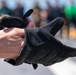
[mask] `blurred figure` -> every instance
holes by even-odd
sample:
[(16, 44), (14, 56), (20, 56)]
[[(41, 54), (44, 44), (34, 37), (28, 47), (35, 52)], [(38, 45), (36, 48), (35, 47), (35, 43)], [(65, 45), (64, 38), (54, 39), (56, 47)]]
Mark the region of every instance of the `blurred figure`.
[(54, 14), (54, 9), (48, 1), (46, 2), (47, 6), (47, 21), (48, 23), (54, 19), (54, 15), (53, 12)]
[(59, 6), (59, 0), (55, 0), (55, 5), (54, 12), (53, 16), (54, 15), (53, 17), (55, 18), (60, 17), (62, 17), (61, 8)]
[(41, 21), (40, 26), (42, 26), (46, 25), (47, 21), (47, 11), (46, 10), (42, 10), (40, 13), (40, 15)]
[[(49, 22), (54, 19), (58, 17), (62, 17), (65, 18), (64, 7), (60, 8), (62, 7), (59, 7), (59, 0), (55, 0), (55, 4), (54, 7), (51, 6), (49, 2), (47, 2), (48, 8), (49, 8), (48, 11), (48, 22)], [(62, 35), (62, 31), (63, 32), (61, 28), (60, 35)]]
[(64, 22), (65, 20), (64, 25), (62, 28), (60, 33), (61, 37), (67, 38), (68, 36), (69, 30), (68, 32), (68, 27), (67, 20), (65, 15), (64, 6), (60, 8), (60, 17), (64, 18)]
[(1, 5), (0, 14), (5, 14), (12, 15), (12, 11), (6, 6), (6, 2), (3, 0), (1, 1)]
[(41, 20), (40, 15), (41, 10), (39, 6), (39, 3), (36, 1), (35, 5), (33, 9), (34, 9), (33, 16), (33, 20), (36, 26), (36, 27), (40, 27)]
[(22, 6), (19, 1), (17, 4), (17, 6), (13, 11), (13, 15), (17, 17), (22, 17), (22, 16), (24, 12), (24, 7), (22, 7)]
[(75, 24), (76, 22), (75, 23), (76, 17), (76, 7), (74, 3), (74, 0), (70, 0), (71, 5), (70, 3), (70, 5), (65, 7), (65, 13), (66, 17), (69, 21), (70, 22)]
[[(67, 22), (68, 24), (67, 25), (68, 25), (68, 29), (70, 29), (68, 30), (69, 31), (69, 37), (71, 37), (72, 39), (75, 39), (76, 38), (75, 28), (76, 28), (76, 7), (74, 3), (74, 0), (70, 0), (70, 2), (71, 4), (68, 6), (65, 7), (65, 15), (66, 15)], [(71, 34), (71, 32), (73, 33)], [(72, 35), (73, 34), (73, 35)]]

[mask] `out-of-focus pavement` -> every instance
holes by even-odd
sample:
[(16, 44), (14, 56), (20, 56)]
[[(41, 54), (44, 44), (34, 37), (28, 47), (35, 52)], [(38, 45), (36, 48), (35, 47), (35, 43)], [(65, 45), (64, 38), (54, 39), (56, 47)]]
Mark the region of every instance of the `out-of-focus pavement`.
[[(73, 58), (69, 58), (62, 62), (54, 64), (54, 65), (48, 67), (42, 66), (44, 65), (39, 65), (39, 66), (35, 71), (31, 65), (25, 64), (18, 66), (13, 66), (3, 61), (3, 59), (0, 60), (0, 75), (76, 75), (76, 58), (75, 57)], [(59, 35), (58, 35), (55, 37), (63, 43), (69, 46), (74, 47), (76, 48), (76, 40), (72, 40), (64, 38), (59, 37)]]

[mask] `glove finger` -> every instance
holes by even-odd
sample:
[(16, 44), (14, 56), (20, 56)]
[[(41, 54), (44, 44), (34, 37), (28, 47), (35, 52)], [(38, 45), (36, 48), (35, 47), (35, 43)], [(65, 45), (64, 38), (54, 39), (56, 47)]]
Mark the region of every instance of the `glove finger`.
[(33, 9), (31, 9), (27, 11), (22, 17), (22, 19), (26, 19), (25, 18), (30, 16), (33, 12)]
[(9, 19), (12, 18), (8, 15), (1, 15), (0, 20), (0, 29), (3, 29), (4, 27), (4, 25), (8, 25), (9, 27)]
[[(9, 16), (5, 15), (1, 17), (3, 18), (0, 19), (0, 27), (5, 27), (11, 28), (12, 27), (24, 28), (28, 25), (29, 21), (25, 18), (31, 15), (33, 11), (33, 9), (31, 9), (25, 13), (22, 17), (23, 18), (15, 17), (11, 17), (8, 15)], [(3, 28), (1, 28), (1, 29), (2, 29)]]
[(7, 16), (3, 17), (0, 21), (0, 28), (3, 27), (3, 28), (6, 27), (10, 28), (14, 27), (21, 28), (25, 28), (28, 24), (28, 20), (27, 19), (24, 21), (21, 19), (17, 17), (7, 17), (9, 16), (5, 17)]
[(54, 36), (62, 27), (64, 23), (64, 22), (63, 18), (58, 17), (58, 18), (55, 19), (45, 26), (40, 28), (43, 30), (44, 30), (49, 33), (53, 35)]
[(57, 32), (63, 27), (64, 23), (64, 22), (63, 18), (58, 18), (54, 20), (56, 21), (55, 26), (54, 24), (50, 32), (53, 36), (56, 35)]

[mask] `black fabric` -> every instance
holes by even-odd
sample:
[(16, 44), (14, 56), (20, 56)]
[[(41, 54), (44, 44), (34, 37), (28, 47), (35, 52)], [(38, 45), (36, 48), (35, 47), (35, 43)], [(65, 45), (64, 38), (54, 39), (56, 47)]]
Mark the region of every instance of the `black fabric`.
[(28, 25), (29, 21), (28, 21), (27, 17), (31, 15), (33, 11), (31, 8), (30, 10), (25, 13), (21, 18), (17, 17), (5, 16), (3, 16), (0, 20), (0, 29), (3, 29), (5, 27), (12, 28), (13, 27), (24, 28)]
[[(55, 25), (59, 23), (59, 25), (60, 27), (63, 23), (62, 19), (58, 18), (56, 19), (47, 25), (47, 26), (36, 29), (28, 29), (24, 30), (26, 31), (26, 38), (27, 36), (26, 40), (27, 38), (26, 42), (29, 47), (31, 50), (30, 54), (25, 58), (25, 63), (30, 63), (39, 64), (37, 63), (42, 64), (44, 64), (42, 65), (48, 66), (61, 61), (69, 57), (72, 57), (76, 55), (76, 49), (63, 45), (62, 43), (53, 37), (53, 35), (55, 35), (58, 30), (53, 26), (51, 30), (50, 28), (51, 24), (55, 24)], [(24, 50), (26, 50), (25, 48)]]
[(33, 32), (30, 30), (26, 30), (27, 32), (26, 31), (27, 35), (26, 33), (27, 39), (26, 37), (27, 41), (27, 45), (29, 45), (29, 47), (31, 50), (30, 54), (25, 58), (25, 63), (32, 63), (36, 64), (37, 63), (49, 66), (50, 65), (55, 63), (60, 60), (57, 59), (56, 62), (53, 63), (52, 60), (53, 62), (54, 58), (57, 58), (57, 55), (64, 47), (61, 42), (60, 42), (53, 37), (52, 35), (45, 31), (41, 29), (40, 29), (36, 31), (33, 30)]
[(27, 26), (28, 24), (27, 18), (25, 21), (25, 24), (23, 20), (17, 17), (8, 17), (4, 16), (1, 20), (1, 21), (0, 25), (4, 27), (2, 28), (6, 27), (10, 28), (13, 27), (17, 27), (22, 28)]

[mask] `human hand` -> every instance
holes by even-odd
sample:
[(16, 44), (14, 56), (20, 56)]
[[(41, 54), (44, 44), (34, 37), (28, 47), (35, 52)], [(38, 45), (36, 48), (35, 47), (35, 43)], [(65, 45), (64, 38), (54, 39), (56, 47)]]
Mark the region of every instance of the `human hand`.
[[(34, 69), (35, 68), (38, 66), (35, 64), (41, 63), (39, 64), (47, 65), (51, 65), (51, 61), (50, 60), (55, 57), (58, 52), (57, 51), (61, 49), (61, 47), (62, 43), (61, 43), (54, 38), (53, 36), (55, 36), (57, 32), (61, 29), (64, 23), (63, 19), (62, 18), (58, 18), (54, 20), (48, 24), (42, 27), (38, 28), (31, 29), (33, 28), (29, 29), (25, 29), (26, 37), (26, 39), (25, 44), (27, 45), (24, 45), (22, 50), (18, 58), (14, 60), (14, 59), (5, 60), (7, 61), (7, 62), (13, 65), (17, 65), (15, 66), (22, 64), (23, 62), (28, 63), (30, 63), (34, 65)], [(60, 60), (55, 60), (58, 61)], [(52, 63), (53, 64), (56, 62)], [(47, 58), (48, 57), (50, 58)], [(49, 62), (46, 62), (47, 61)]]
[[(20, 28), (5, 28), (6, 29), (0, 30), (0, 51), (2, 51), (2, 52), (0, 52), (0, 56), (1, 58), (16, 58), (21, 50), (21, 47), (23, 46), (24, 43), (23, 43), (24, 42), (22, 36), (24, 36), (25, 37), (25, 32), (24, 32), (24, 29), (20, 29)], [(26, 28), (34, 28), (35, 27), (35, 24), (29, 19), (29, 23), (28, 26)], [(12, 47), (12, 51), (14, 52), (11, 54), (11, 47)], [(7, 49), (7, 53), (6, 53), (6, 49)], [(9, 51), (9, 54), (8, 54), (8, 51)], [(5, 46), (7, 46), (5, 47)], [(7, 47), (7, 48), (6, 48)]]
[[(20, 25), (22, 21), (20, 20), (22, 19), (17, 18), (13, 17), (15, 18), (11, 18), (10, 16), (3, 16), (0, 20), (0, 24), (3, 25), (4, 29), (2, 30), (0, 30), (0, 50), (3, 52), (0, 52), (1, 53), (0, 56), (1, 58), (5, 57), (3, 58), (16, 58), (21, 50), (22, 44), (23, 46), (23, 41), (22, 36), (24, 36), (25, 32), (24, 33), (24, 29), (17, 28), (13, 28), (13, 25), (12, 27), (11, 29), (9, 23), (10, 25), (10, 20), (12, 25), (13, 24), (14, 26), (17, 26), (18, 27), (20, 22)], [(25, 13), (25, 16), (24, 14), (22, 18), (25, 19), (25, 22), (28, 21), (28, 25), (25, 25), (27, 23), (24, 23), (24, 25), (26, 28), (34, 28), (35, 26), (35, 25), (31, 20), (27, 18), (27, 19), (26, 21), (26, 17), (30, 15), (31, 13), (32, 12), (28, 13), (29, 12)], [(11, 51), (12, 49), (13, 53), (11, 55)], [(14, 24), (13, 23), (13, 19), (15, 22), (15, 24)], [(7, 53), (5, 52), (6, 50), (7, 48)], [(7, 27), (9, 28), (4, 28)], [(9, 50), (9, 55), (8, 53)]]
[(20, 52), (23, 45), (24, 40), (22, 39), (24, 38), (20, 37), (24, 35), (24, 29), (16, 28), (6, 28), (2, 30), (0, 30), (0, 58), (16, 58)]
[(25, 30), (26, 36), (26, 42), (25, 40), (26, 45), (24, 45), (24, 46), (21, 53), (20, 54), (18, 58), (14, 60), (15, 59), (10, 59), (6, 60), (7, 62), (13, 65), (19, 65), (23, 63), (23, 62), (28, 63), (29, 63), (33, 64), (35, 69), (37, 68), (37, 65), (35, 64), (42, 64), (46, 66), (48, 66), (58, 62), (62, 61), (67, 58), (71, 56), (76, 56), (76, 49), (68, 47), (69, 46), (66, 46), (56, 39), (54, 37), (56, 33), (60, 30), (64, 23), (63, 19), (59, 18), (58, 18), (54, 20), (47, 25), (43, 27), (32, 29), (27, 29)]
[(24, 36), (25, 32), (24, 33), (24, 29), (16, 28), (6, 28), (2, 30), (0, 30), (0, 40), (5, 39), (11, 38), (15, 36), (21, 36), (19, 37)]

